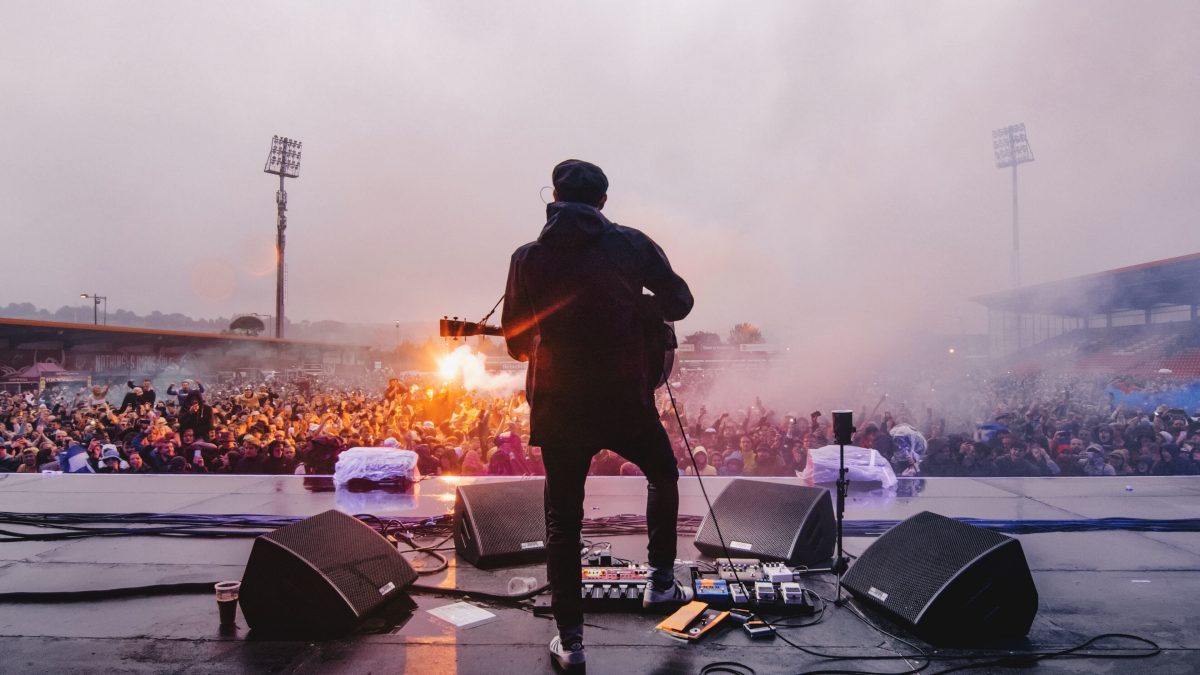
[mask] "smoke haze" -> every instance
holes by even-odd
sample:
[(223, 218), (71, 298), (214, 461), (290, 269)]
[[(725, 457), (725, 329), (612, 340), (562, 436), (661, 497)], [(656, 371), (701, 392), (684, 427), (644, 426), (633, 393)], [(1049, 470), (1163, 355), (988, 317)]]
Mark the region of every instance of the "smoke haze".
[[(829, 362), (878, 363), (917, 332), (983, 331), (985, 313), (967, 298), (1008, 286), (1011, 181), (992, 161), (991, 130), (1025, 122), (1036, 161), (1021, 167), (1023, 278), (1032, 283), (1195, 251), (1200, 95), (1200, 5), (1194, 2), (795, 2), (419, 3), (6, 3), (1, 29), (0, 192), (7, 244), (22, 260), (7, 286), (8, 299), (55, 308), (89, 291), (108, 295), (111, 306), (208, 316), (273, 311), (274, 177), (260, 172), (273, 133), (304, 141), (301, 178), (289, 182), (289, 318), (380, 323), (436, 318), (443, 314), (482, 315), (502, 291), (510, 252), (536, 236), (545, 216), (539, 194), (556, 162), (571, 156), (597, 162), (610, 176), (609, 218), (645, 230), (661, 244), (697, 297), (695, 312), (677, 328), (725, 333), (738, 320), (758, 323), (768, 341)], [(809, 374), (819, 388), (845, 373)]]
[(486, 357), (474, 351), (471, 346), (463, 344), (459, 346), (439, 360), (439, 374), (448, 381), (461, 382), (466, 389), (494, 394), (510, 394), (525, 387), (524, 372), (506, 372), (494, 373), (486, 371)]

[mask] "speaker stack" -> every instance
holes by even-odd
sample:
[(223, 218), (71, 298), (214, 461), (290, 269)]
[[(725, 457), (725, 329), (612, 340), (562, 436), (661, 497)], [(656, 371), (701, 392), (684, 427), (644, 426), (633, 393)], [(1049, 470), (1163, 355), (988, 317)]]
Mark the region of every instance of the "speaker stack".
[(417, 574), (394, 546), (372, 528), (354, 518), (333, 509), (259, 537), (255, 541), (243, 576), (239, 599), (246, 622), (252, 630), (292, 638), (337, 636), (350, 632), (369, 614), (393, 598), (417, 579)]
[[(737, 479), (731, 481), (713, 504), (711, 513), (706, 516), (695, 536), (694, 544), (699, 551), (711, 557), (755, 558), (760, 560), (784, 562), (793, 566), (826, 563), (832, 558), (836, 534), (832, 498), (828, 489), (765, 481)], [(724, 547), (717, 531), (718, 524), (724, 539)]]
[(861, 603), (874, 608), (932, 644), (978, 643), (1026, 636), (1038, 609), (1038, 595), (1021, 544), (1014, 538), (925, 511), (893, 527), (870, 546), (844, 576), (843, 584)]

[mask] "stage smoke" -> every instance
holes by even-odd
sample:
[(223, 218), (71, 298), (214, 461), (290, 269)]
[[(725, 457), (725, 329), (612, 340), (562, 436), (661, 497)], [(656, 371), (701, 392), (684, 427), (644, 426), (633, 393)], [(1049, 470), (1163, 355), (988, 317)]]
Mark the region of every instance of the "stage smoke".
[(524, 373), (489, 373), (486, 369), (486, 356), (476, 353), (467, 345), (462, 345), (438, 361), (439, 374), (446, 380), (454, 380), (461, 377), (463, 385), (466, 389), (484, 391), (492, 393), (511, 393), (524, 387)]

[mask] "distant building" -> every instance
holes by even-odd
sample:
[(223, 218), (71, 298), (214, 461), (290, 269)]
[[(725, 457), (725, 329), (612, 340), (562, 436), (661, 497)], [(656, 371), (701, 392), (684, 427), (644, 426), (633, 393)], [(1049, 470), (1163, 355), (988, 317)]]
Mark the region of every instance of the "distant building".
[(988, 308), (989, 352), (995, 363), (1014, 371), (1052, 370), (1095, 375), (1151, 375), (1200, 378), (1200, 323), (1197, 318), (1200, 307), (1200, 252), (1078, 277), (988, 294), (972, 299)]
[(79, 379), (78, 373), (86, 373), (95, 381), (123, 382), (128, 379), (168, 377), (174, 379), (186, 377), (215, 379), (219, 376), (251, 375), (258, 378), (267, 373), (286, 375), (309, 373), (361, 372), (369, 367), (366, 347), (248, 336), (0, 318), (0, 385), (5, 381), (28, 385), (19, 373), (37, 364), (54, 364), (68, 374), (55, 376)]

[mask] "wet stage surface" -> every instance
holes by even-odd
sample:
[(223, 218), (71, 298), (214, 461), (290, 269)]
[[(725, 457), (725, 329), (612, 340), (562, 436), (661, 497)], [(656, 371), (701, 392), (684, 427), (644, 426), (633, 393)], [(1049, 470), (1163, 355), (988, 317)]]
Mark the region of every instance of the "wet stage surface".
[[(471, 600), (499, 616), (491, 623), (460, 630), (434, 619), (426, 611), (460, 598), (413, 593), (416, 611), (369, 623), (352, 636), (324, 642), (247, 640), (242, 616), (237, 631), (221, 634), (213, 595), (192, 595), (56, 604), (0, 604), (0, 673), (79, 672), (214, 673), (257, 672), (504, 673), (553, 672), (545, 646), (554, 633), (552, 621), (522, 609)], [(1059, 660), (1037, 664), (1036, 672), (1200, 672), (1200, 533), (1100, 531), (1019, 535), (1041, 599), (1027, 644), (1042, 650), (1065, 649), (1101, 632), (1129, 632), (1155, 640), (1165, 652), (1147, 661)], [(430, 479), (415, 486), (410, 494), (315, 491), (299, 477), (233, 476), (33, 476), (0, 473), (0, 511), (27, 513), (113, 513), (244, 514), (308, 516), (330, 509), (395, 517), (438, 516), (452, 508), (455, 483), (512, 479)], [(901, 520), (925, 510), (948, 516), (1012, 520), (1071, 520), (1113, 517), (1172, 519), (1200, 517), (1200, 478), (936, 479), (905, 481), (893, 491), (854, 489), (847, 502), (846, 520)], [(0, 544), (0, 592), (85, 590), (240, 578), (253, 540), (125, 537)], [(776, 639), (753, 640), (732, 627), (698, 644), (683, 645), (653, 631), (660, 616), (636, 613), (594, 613), (587, 616), (588, 673), (694, 673), (713, 661), (738, 661), (761, 673), (796, 673), (821, 667), (887, 672), (906, 670), (904, 661), (834, 663), (805, 654)], [(911, 648), (874, 630), (845, 609), (830, 607), (820, 625), (786, 630), (789, 640), (814, 650), (865, 654), (910, 653)], [(643, 513), (646, 487), (642, 478), (589, 478), (585, 513), (588, 518)], [(541, 566), (482, 571), (455, 561), (451, 550), (449, 570), (419, 579), (422, 584), (504, 593), (513, 576), (546, 577)], [(682, 477), (680, 514), (704, 515), (705, 506), (694, 477)], [(645, 536), (610, 537), (615, 555), (641, 561), (645, 558)], [(803, 582), (826, 598), (834, 594), (830, 576), (810, 574)], [(699, 559), (690, 536), (680, 536), (679, 558)], [(849, 537), (846, 551), (859, 555), (875, 538)], [(730, 479), (705, 478), (710, 497), (715, 498)], [(869, 614), (880, 626), (905, 638), (911, 636), (886, 620)], [(928, 673), (962, 662), (937, 662)], [(1011, 667), (982, 672), (1022, 672)]]

